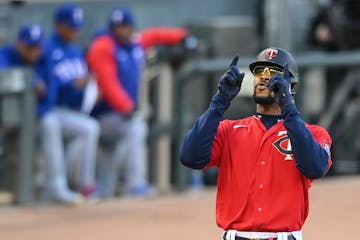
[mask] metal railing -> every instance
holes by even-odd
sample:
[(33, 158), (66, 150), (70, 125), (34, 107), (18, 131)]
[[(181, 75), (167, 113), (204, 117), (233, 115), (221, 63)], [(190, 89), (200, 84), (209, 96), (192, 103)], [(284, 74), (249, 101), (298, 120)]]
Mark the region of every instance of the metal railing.
[[(172, 95), (166, 91), (172, 87), (173, 96), (172, 111), (167, 107), (166, 113), (159, 111), (157, 122), (151, 130), (150, 139), (157, 142), (156, 149), (168, 149), (171, 144), (169, 141), (173, 141), (173, 148), (172, 159), (169, 159), (171, 154), (167, 150), (155, 167), (153, 175), (157, 175), (159, 187), (165, 191), (169, 189), (170, 178), (169, 171), (170, 160), (174, 165), (174, 179), (177, 190), (185, 190), (187, 185), (189, 173), (187, 169), (181, 165), (178, 159), (179, 148), (187, 128), (185, 120), (186, 106), (186, 95), (185, 88), (190, 82), (202, 79), (195, 77), (210, 73), (221, 72), (226, 70), (231, 59), (202, 59), (187, 62), (175, 75), (174, 81), (168, 79), (171, 72), (159, 80), (164, 88), (160, 91), (163, 96), (158, 102), (164, 101)], [(35, 101), (31, 85), (31, 78), (29, 73), (16, 70), (11, 70), (15, 72), (3, 71), (0, 72), (0, 96), (3, 116), (1, 125), (3, 131), (8, 128), (16, 129), (19, 133), (18, 144), (19, 148), (18, 165), (16, 172), (16, 201), (19, 203), (25, 203), (33, 201), (33, 175), (32, 170), (34, 166), (33, 152), (35, 148), (34, 143), (35, 132), (34, 103)], [(360, 66), (360, 51), (354, 51), (352, 52), (342, 52), (334, 53), (312, 52), (296, 55), (295, 58), (301, 72), (303, 72), (314, 67), (349, 66), (355, 67)], [(354, 87), (353, 83), (358, 81), (357, 76), (350, 73), (345, 77), (344, 75), (343, 85), (339, 89), (330, 105), (327, 114), (320, 121), (323, 125), (330, 126), (336, 115), (343, 107), (343, 102), (347, 100), (344, 96), (349, 89)], [(238, 66), (245, 67), (255, 59), (251, 57), (244, 57), (239, 59)], [(9, 106), (16, 106), (12, 110), (9, 111)], [(11, 111), (15, 114), (15, 117), (11, 117)]]
[[(32, 70), (20, 68), (0, 70), (0, 106), (1, 118), (0, 131), (3, 142), (5, 142), (5, 147), (2, 161), (11, 162), (11, 168), (6, 170), (6, 176), (12, 179), (9, 183), (9, 188), (13, 191), (15, 198), (15, 202), (22, 204), (32, 202), (34, 197), (34, 183), (33, 178), (34, 158), (35, 122), (35, 99), (32, 84)], [(11, 143), (6, 146), (6, 141)]]

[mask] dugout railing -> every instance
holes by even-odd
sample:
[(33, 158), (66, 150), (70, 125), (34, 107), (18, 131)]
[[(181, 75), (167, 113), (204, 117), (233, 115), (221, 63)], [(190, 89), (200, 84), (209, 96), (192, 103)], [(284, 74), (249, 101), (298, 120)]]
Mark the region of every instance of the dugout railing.
[[(147, 73), (147, 86), (144, 90), (144, 94), (155, 101), (154, 106), (147, 106), (149, 112), (154, 112), (153, 123), (150, 128), (149, 145), (151, 152), (156, 154), (150, 157), (150, 173), (156, 186), (164, 192), (170, 190), (172, 181), (176, 190), (184, 190), (188, 187), (190, 171), (181, 165), (179, 161), (179, 147), (188, 128), (186, 116), (187, 107), (185, 101), (187, 97), (186, 86), (193, 81), (208, 80), (208, 78), (199, 78), (195, 76), (204, 76), (214, 73), (223, 72), (227, 67), (230, 61), (227, 57), (222, 59), (200, 59), (186, 62), (178, 71), (174, 72), (168, 64), (163, 63), (157, 66), (153, 66), (151, 71)], [(29, 75), (24, 71), (0, 71), (0, 77), (1, 121), (1, 132), (6, 140), (6, 134), (15, 132), (15, 142), (17, 146), (16, 168), (13, 168), (14, 191), (17, 203), (28, 203), (34, 200), (34, 141), (35, 137), (34, 96)], [(343, 110), (349, 92), (355, 89), (359, 90), (360, 77), (356, 69), (360, 64), (360, 50), (350, 52), (327, 53), (319, 52), (312, 52), (295, 55), (300, 71), (300, 82), (307, 71), (314, 68), (337, 67), (341, 66), (348, 67), (353, 67), (344, 78), (340, 87), (335, 93), (326, 114), (321, 117), (319, 123), (326, 128), (332, 128), (338, 113)], [(246, 68), (254, 58), (246, 57), (240, 57), (238, 67)], [(360, 106), (353, 103), (354, 110), (350, 122), (357, 116)], [(302, 95), (299, 91), (298, 102), (300, 106), (307, 99), (302, 99)]]
[(12, 201), (13, 199), (15, 203), (22, 204), (31, 203), (34, 199), (34, 176), (33, 171), (34, 167), (35, 131), (35, 98), (33, 91), (32, 70), (24, 68), (13, 68), (0, 71), (0, 163), (0, 176), (1, 192), (9, 192), (13, 196), (7, 200)]

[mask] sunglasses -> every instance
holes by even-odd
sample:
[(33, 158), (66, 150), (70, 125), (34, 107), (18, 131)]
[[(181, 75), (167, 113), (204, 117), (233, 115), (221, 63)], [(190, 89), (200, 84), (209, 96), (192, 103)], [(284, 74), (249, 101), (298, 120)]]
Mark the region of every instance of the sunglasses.
[(254, 68), (253, 71), (254, 76), (259, 77), (260, 77), (267, 73), (270, 76), (268, 77), (272, 77), (276, 74), (280, 74), (278, 75), (283, 76), (284, 74), (282, 69), (277, 67), (272, 67), (258, 66)]

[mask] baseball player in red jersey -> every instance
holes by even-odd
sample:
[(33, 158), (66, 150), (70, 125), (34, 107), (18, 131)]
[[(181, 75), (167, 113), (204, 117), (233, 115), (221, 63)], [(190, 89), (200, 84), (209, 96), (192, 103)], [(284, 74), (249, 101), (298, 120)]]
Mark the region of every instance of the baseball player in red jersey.
[(228, 70), (220, 79), (217, 92), (213, 98), (208, 109), (197, 121), (185, 137), (181, 150), (181, 161), (184, 165), (194, 169), (202, 169), (214, 166), (219, 167), (216, 213), (217, 225), (225, 230), (223, 240), (270, 239), (276, 239), (280, 240), (289, 239), (302, 239), (301, 229), (307, 217), (309, 209), (309, 199), (308, 192), (313, 179), (319, 178), (325, 175), (331, 165), (330, 151), (331, 139), (327, 131), (319, 126), (307, 124), (303, 121), (294, 101), (295, 87), (297, 83), (297, 66), (290, 53), (280, 48), (268, 48), (261, 52), (254, 63), (251, 63), (249, 67), (254, 76), (254, 93), (253, 97), (256, 104), (256, 114), (247, 118), (236, 120), (222, 120), (225, 111), (230, 106), (231, 100), (239, 93), (244, 75), (236, 66), (238, 59), (237, 55), (233, 60)]

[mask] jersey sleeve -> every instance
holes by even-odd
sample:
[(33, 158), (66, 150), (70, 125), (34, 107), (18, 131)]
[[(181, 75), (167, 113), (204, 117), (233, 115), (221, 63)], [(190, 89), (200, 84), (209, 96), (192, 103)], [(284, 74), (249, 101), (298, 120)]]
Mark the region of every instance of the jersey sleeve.
[(2, 49), (0, 49), (0, 69), (2, 69), (7, 68), (9, 64), (8, 65), (7, 55), (6, 57), (6, 52)]
[(105, 99), (114, 109), (122, 113), (127, 113), (133, 110), (134, 106), (134, 103), (130, 97), (126, 92), (121, 84), (120, 80), (118, 78), (116, 60), (114, 50), (115, 46), (113, 42), (108, 37), (104, 36), (95, 40), (91, 46), (88, 52), (87, 58), (88, 64), (91, 70), (94, 74), (97, 80), (99, 88)]
[(75, 63), (74, 61), (74, 65), (77, 77), (75, 80), (83, 78), (88, 76), (89, 72), (88, 73), (88, 68), (86, 60), (84, 53), (81, 49), (80, 47), (76, 46), (75, 50), (74, 48), (74, 52), (75, 52), (77, 57)]
[(139, 33), (138, 38), (139, 43), (143, 46), (142, 47), (146, 49), (153, 46), (158, 45), (176, 45), (180, 43), (187, 35), (188, 34), (187, 30), (183, 29), (184, 28), (166, 27), (159, 27), (157, 28), (150, 28), (143, 31)]
[(211, 159), (209, 163), (205, 168), (207, 168), (215, 166), (219, 167), (220, 165), (220, 161), (222, 153), (223, 145), (226, 139), (225, 138), (226, 121), (222, 121), (219, 126), (218, 129), (217, 133), (215, 136), (212, 146), (211, 155)]
[[(216, 94), (211, 102), (209, 107), (205, 113), (201, 115), (190, 130), (186, 135), (180, 150), (180, 160), (182, 164), (188, 167), (195, 169), (202, 169), (207, 166), (208, 166), (211, 161), (213, 155), (214, 166), (218, 160), (216, 160), (216, 156), (220, 156), (220, 148), (221, 140), (218, 136), (218, 138), (214, 144), (215, 137), (217, 134), (219, 125), (223, 118), (224, 113), (229, 106), (231, 101), (223, 100), (220, 95)], [(213, 150), (217, 153), (212, 154)]]
[(325, 150), (328, 155), (328, 171), (331, 166), (332, 164), (331, 154), (331, 150), (332, 140), (328, 132), (323, 128), (319, 126), (315, 125), (311, 125), (312, 129), (311, 131), (314, 138), (317, 143)]
[(296, 166), (302, 175), (306, 176), (311, 179), (315, 179), (319, 178), (323, 176), (327, 173), (329, 166), (329, 154), (327, 150), (320, 144), (314, 136), (307, 124), (304, 122), (296, 108), (295, 104), (285, 106), (282, 110), (284, 117), (284, 125), (287, 130), (288, 137), (290, 138), (293, 153), (296, 162)]

